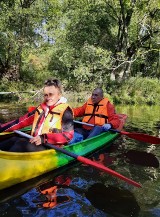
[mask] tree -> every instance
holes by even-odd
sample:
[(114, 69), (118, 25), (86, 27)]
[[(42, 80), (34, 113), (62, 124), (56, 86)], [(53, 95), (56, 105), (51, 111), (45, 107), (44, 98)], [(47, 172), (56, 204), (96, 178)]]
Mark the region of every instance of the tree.
[(2, 42), (0, 46), (1, 49), (0, 54), (0, 74), (2, 78), (4, 76), (11, 80), (21, 79), (23, 62), (25, 62), (25, 60), (31, 52), (35, 52), (35, 50), (46, 46), (46, 42), (50, 44), (50, 40), (52, 40), (47, 33), (48, 29), (45, 28), (52, 28), (46, 25), (50, 18), (50, 23), (55, 19), (54, 12), (56, 12), (59, 6), (56, 0), (55, 1), (51, 0), (46, 1), (40, 0), (15, 0), (13, 1), (7, 0), (0, 2), (1, 14), (1, 19), (0, 23), (1, 33), (0, 38)]

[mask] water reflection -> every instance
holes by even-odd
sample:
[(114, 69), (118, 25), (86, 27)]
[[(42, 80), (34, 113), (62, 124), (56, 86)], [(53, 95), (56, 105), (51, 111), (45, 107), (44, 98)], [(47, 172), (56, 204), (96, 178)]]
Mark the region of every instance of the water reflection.
[(98, 184), (95, 184), (87, 190), (86, 195), (87, 199), (89, 199), (93, 206), (99, 209), (116, 217), (121, 216), (127, 217), (130, 216), (137, 216), (140, 210), (140, 208), (135, 198), (135, 197), (129, 190), (123, 189), (118, 188), (114, 186), (109, 186), (107, 187), (101, 183), (96, 183)]
[[(93, 154), (92, 159), (111, 168), (129, 178), (133, 179), (142, 184), (142, 188), (139, 189), (129, 185), (122, 181), (88, 166), (76, 164), (66, 170), (62, 170), (58, 176), (54, 170), (49, 178), (45, 180), (39, 177), (36, 182), (29, 185), (28, 182), (24, 185), (18, 185), (16, 190), (12, 192), (13, 187), (4, 193), (0, 194), (0, 200), (3, 198), (0, 208), (0, 216), (6, 217), (15, 216), (13, 217), (22, 216), (65, 216), (108, 217), (120, 216), (151, 217), (160, 217), (160, 171), (156, 159), (160, 160), (160, 146), (142, 142), (122, 136), (116, 140), (110, 149), (103, 150)], [(116, 106), (118, 112), (127, 114), (128, 118), (125, 131), (132, 132), (140, 132), (156, 136), (160, 136), (160, 111), (159, 107)], [(12, 109), (4, 108), (4, 110), (0, 109), (0, 115), (1, 121), (5, 122), (14, 118), (18, 117), (26, 112), (27, 108), (16, 108), (16, 112), (12, 105)], [(143, 153), (138, 157), (138, 152), (133, 154), (130, 150), (135, 150)], [(145, 155), (145, 153), (150, 154), (152, 155)], [(128, 203), (128, 209), (126, 205)], [(48, 194), (46, 189), (48, 189)]]
[(13, 120), (21, 116), (27, 112), (27, 108), (25, 107), (20, 106), (20, 105), (15, 107), (15, 106), (11, 104), (12, 105), (7, 104), (9, 105), (5, 105), (3, 108), (3, 105), (0, 105), (0, 123), (5, 123), (5, 122)]
[(44, 196), (39, 199), (33, 200), (32, 201), (37, 204), (37, 207), (52, 208), (53, 208), (59, 205), (60, 204), (70, 201), (70, 197), (66, 195), (58, 195), (58, 191), (60, 188), (64, 188), (69, 186), (71, 181), (71, 179), (70, 177), (66, 177), (61, 175), (62, 176), (58, 176), (56, 179), (39, 186), (37, 189), (40, 193), (40, 196)]
[[(100, 183), (96, 183), (94, 184), (86, 190), (79, 189), (72, 186), (70, 186), (71, 181), (70, 177), (59, 176), (54, 180), (52, 181), (39, 186), (38, 190), (40, 194), (45, 195), (45, 199), (35, 200), (31, 200), (35, 202), (40, 206), (37, 207), (54, 208), (63, 203), (70, 201), (73, 196), (73, 192), (78, 193), (84, 194), (85, 196), (94, 207), (103, 211), (104, 212), (109, 213), (115, 216), (125, 216), (123, 217), (133, 216), (133, 217), (137, 215), (140, 209), (140, 208), (134, 196), (129, 190), (117, 188), (118, 187), (110, 186), (106, 187), (104, 184)], [(73, 190), (71, 191), (67, 191), (71, 194), (69, 195), (58, 196), (58, 189), (62, 191), (63, 188), (67, 188)], [(80, 184), (83, 185), (83, 183)]]
[[(36, 188), (23, 195), (20, 199), (19, 199), (14, 202), (19, 204), (17, 208), (22, 215), (27, 215), (34, 216), (36, 210), (36, 216), (41, 216), (42, 212), (46, 216), (70, 216), (74, 215), (79, 216), (85, 216), (85, 211), (88, 216), (105, 216), (104, 213), (108, 213), (114, 216), (120, 217), (121, 216), (126, 217), (133, 216), (137, 216), (140, 210), (140, 208), (136, 200), (134, 195), (129, 190), (112, 186), (106, 186), (101, 183), (95, 183), (90, 186), (86, 189), (80, 187), (86, 185), (85, 180), (81, 179), (81, 178), (73, 180), (69, 177), (61, 175), (51, 181), (42, 184)], [(88, 208), (82, 208), (81, 206), (84, 202)], [(46, 215), (49, 213), (44, 211), (48, 209), (50, 210), (50, 214)], [(93, 206), (97, 209), (93, 213)], [(67, 206), (68, 208), (67, 215), (65, 215)], [(79, 185), (75, 185), (76, 182)], [(76, 199), (80, 197), (80, 200)], [(36, 206), (38, 208), (35, 210)]]
[(159, 128), (156, 127), (159, 126), (160, 120), (160, 106), (124, 106), (118, 105), (117, 107), (116, 105), (117, 112), (127, 114), (129, 118), (126, 126), (130, 127), (136, 132), (144, 132), (148, 134), (158, 136), (159, 134)]

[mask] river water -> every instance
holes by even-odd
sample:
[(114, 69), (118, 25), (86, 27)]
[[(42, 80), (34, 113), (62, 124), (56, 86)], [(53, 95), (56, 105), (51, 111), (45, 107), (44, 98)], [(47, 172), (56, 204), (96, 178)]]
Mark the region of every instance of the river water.
[[(156, 145), (142, 142), (122, 136), (114, 142), (111, 148), (100, 150), (89, 157), (89, 158), (106, 166), (141, 184), (143, 188), (137, 188), (107, 174), (91, 167), (79, 163), (75, 163), (67, 167), (26, 182), (0, 192), (0, 216), (7, 217), (30, 217), (34, 216), (43, 217), (49, 216), (64, 217), (139, 217), (160, 217), (160, 170), (145, 153), (150, 153), (155, 156), (158, 161), (160, 158), (160, 145)], [(116, 106), (117, 113), (127, 114), (128, 118), (124, 130), (128, 132), (137, 132), (154, 136), (160, 137), (160, 107), (134, 106)], [(25, 113), (26, 109), (20, 106), (9, 108), (9, 106), (0, 106), (0, 118), (1, 122), (11, 120)], [(130, 150), (134, 150), (132, 156), (126, 155)]]

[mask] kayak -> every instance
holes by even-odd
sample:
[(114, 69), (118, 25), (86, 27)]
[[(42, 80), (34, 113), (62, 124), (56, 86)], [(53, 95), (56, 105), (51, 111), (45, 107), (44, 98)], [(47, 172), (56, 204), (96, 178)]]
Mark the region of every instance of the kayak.
[[(36, 177), (48, 172), (59, 168), (69, 164), (75, 160), (71, 157), (65, 154), (59, 152), (52, 149), (42, 151), (38, 152), (23, 152), (25, 153), (0, 151), (0, 169), (1, 173), (0, 178), (0, 189), (4, 189), (14, 185)], [(78, 155), (84, 156), (90, 154), (99, 149), (103, 147), (109, 147), (112, 143), (120, 134), (116, 132), (109, 131), (99, 135), (95, 137), (78, 142), (74, 144), (64, 146), (63, 148), (68, 151), (74, 153)], [(122, 128), (125, 122), (126, 115), (120, 115), (121, 120), (121, 124), (120, 128)], [(0, 137), (6, 136), (12, 133), (0, 133)]]

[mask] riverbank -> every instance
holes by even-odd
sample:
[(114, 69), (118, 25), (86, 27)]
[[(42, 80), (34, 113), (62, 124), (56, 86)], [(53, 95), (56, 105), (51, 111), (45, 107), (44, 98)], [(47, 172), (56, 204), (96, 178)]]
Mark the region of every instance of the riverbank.
[[(156, 78), (152, 78), (132, 77), (125, 82), (120, 84), (113, 83), (113, 82), (109, 84), (105, 87), (104, 83), (103, 86), (105, 97), (108, 97), (113, 104), (136, 105), (160, 105), (160, 80)], [(38, 86), (32, 84), (24, 83), (23, 81), (19, 82), (2, 82), (1, 80), (0, 87), (0, 94), (1, 102), (7, 103), (13, 101), (17, 103), (23, 103), (21, 104), (30, 103), (40, 103), (43, 99), (42, 89)], [(64, 94), (66, 98), (67, 98), (69, 102), (85, 102), (90, 96), (93, 88), (88, 90), (84, 87), (85, 88), (78, 92), (73, 90), (73, 91), (67, 90), (69, 89), (64, 90)], [(103, 82), (107, 84), (107, 80)]]

